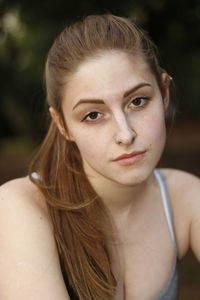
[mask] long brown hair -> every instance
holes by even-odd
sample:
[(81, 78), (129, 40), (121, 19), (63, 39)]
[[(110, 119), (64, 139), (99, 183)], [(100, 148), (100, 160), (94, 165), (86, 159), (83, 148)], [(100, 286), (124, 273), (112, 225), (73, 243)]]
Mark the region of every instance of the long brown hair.
[[(94, 299), (108, 300), (113, 299), (117, 283), (112, 271), (111, 260), (107, 243), (108, 227), (112, 233), (112, 224), (103, 203), (91, 186), (84, 172), (79, 151), (75, 143), (64, 138), (52, 120), (49, 130), (41, 148), (31, 166), (30, 173), (31, 180), (37, 185), (42, 192), (46, 200), (52, 222), (63, 274), (66, 273), (70, 284), (79, 299), (83, 300)], [(64, 29), (54, 42), (48, 54), (45, 71), (46, 79), (47, 103), (57, 111), (64, 122), (61, 106), (63, 95), (63, 89), (67, 87), (67, 82), (83, 61), (105, 51), (118, 50), (134, 55), (138, 54), (142, 55), (155, 76), (161, 88), (161, 74), (163, 70), (158, 64), (156, 48), (146, 33), (137, 27), (132, 20), (111, 15), (93, 15)], [(35, 180), (31, 175), (36, 169), (40, 176), (40, 180)]]

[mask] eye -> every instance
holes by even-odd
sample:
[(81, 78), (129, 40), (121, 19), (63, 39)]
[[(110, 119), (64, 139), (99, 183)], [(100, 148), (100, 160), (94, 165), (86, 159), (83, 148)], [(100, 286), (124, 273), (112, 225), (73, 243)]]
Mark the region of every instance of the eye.
[(146, 105), (148, 100), (150, 99), (147, 97), (138, 97), (134, 99), (133, 99), (130, 104), (131, 109), (132, 107), (134, 108), (138, 107), (142, 107)]
[(85, 115), (85, 117), (80, 121), (83, 122), (94, 122), (101, 118), (102, 114), (98, 112), (94, 111), (93, 111)]

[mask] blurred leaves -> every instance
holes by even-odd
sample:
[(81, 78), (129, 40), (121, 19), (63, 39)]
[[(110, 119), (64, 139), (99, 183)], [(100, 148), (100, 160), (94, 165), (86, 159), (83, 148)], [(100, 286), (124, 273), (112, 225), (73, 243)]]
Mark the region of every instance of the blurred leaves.
[(189, 118), (200, 120), (200, 90), (199, 86), (200, 70), (200, 4), (198, 0), (134, 0), (106, 0), (96, 0), (80, 1), (74, 0), (40, 1), (14, 0), (6, 1), (0, 0), (0, 79), (1, 83), (0, 120), (0, 137), (25, 136), (38, 141), (44, 133), (46, 126), (46, 116), (44, 112), (45, 93), (43, 87), (43, 73), (46, 56), (49, 48), (57, 34), (68, 24), (90, 14), (111, 12), (115, 14), (134, 17), (139, 25), (148, 31), (158, 46), (161, 54), (161, 62), (163, 66), (172, 76), (179, 87), (181, 96), (180, 103), (181, 119)]

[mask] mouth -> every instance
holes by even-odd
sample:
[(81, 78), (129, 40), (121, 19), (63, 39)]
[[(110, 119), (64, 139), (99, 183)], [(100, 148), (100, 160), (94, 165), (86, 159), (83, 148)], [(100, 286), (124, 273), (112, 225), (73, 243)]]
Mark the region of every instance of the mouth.
[(119, 164), (123, 166), (127, 166), (135, 163), (143, 159), (145, 155), (146, 151), (135, 151), (129, 154), (125, 154), (121, 155), (112, 161), (119, 163), (117, 164)]

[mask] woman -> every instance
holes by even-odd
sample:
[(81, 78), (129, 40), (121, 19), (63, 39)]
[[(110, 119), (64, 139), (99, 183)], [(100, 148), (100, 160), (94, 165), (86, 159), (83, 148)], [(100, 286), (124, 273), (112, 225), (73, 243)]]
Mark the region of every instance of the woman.
[(46, 79), (47, 99), (52, 120), (45, 140), (31, 168), (29, 177), (17, 179), (7, 183), (1, 187), (0, 218), (0, 271), (0, 299), (54, 299), (58, 300), (71, 299), (124, 299), (128, 300), (177, 299), (177, 284), (176, 261), (183, 258), (190, 246), (200, 260), (200, 184), (198, 178), (185, 172), (171, 169), (155, 169), (163, 152), (166, 136), (166, 126), (172, 112), (169, 94), (170, 77), (158, 64), (155, 47), (146, 34), (138, 28), (131, 20), (110, 15), (89, 16), (88, 18), (65, 29), (55, 41), (48, 54), (45, 73)]

